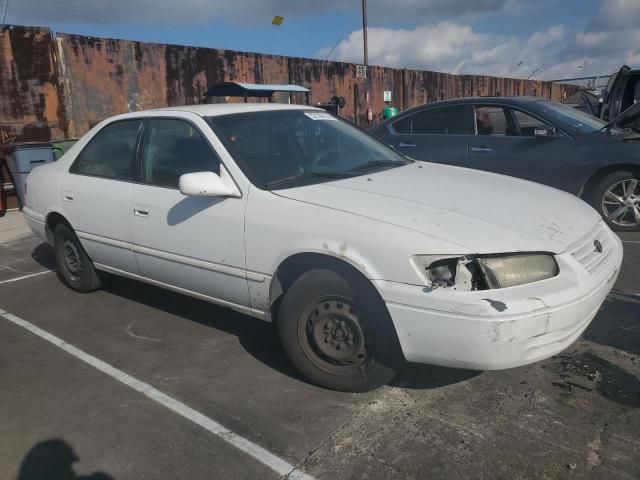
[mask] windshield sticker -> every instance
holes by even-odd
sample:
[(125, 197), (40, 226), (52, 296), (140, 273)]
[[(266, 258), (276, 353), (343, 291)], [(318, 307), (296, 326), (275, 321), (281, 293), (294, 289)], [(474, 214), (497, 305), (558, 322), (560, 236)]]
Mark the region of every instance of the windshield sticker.
[(305, 115), (313, 120), (336, 120), (336, 118), (329, 114), (330, 113), (322, 112), (304, 112)]

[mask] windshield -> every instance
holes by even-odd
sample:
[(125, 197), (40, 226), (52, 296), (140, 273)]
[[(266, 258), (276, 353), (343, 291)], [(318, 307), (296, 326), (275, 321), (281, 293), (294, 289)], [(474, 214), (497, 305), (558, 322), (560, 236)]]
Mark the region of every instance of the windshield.
[(216, 133), (247, 176), (257, 187), (265, 189), (285, 188), (305, 183), (315, 183), (360, 175), (409, 163), (408, 159), (349, 123), (323, 111), (281, 110), (224, 115), (207, 118)]
[(558, 121), (580, 132), (585, 133), (597, 132), (603, 129), (607, 124), (603, 121), (597, 118), (572, 107), (552, 101), (535, 102), (538, 112), (542, 115), (550, 119)]

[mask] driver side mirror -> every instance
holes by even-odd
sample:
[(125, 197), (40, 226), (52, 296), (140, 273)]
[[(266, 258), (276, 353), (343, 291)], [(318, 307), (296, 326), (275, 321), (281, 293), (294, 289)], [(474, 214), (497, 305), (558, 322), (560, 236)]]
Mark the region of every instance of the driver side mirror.
[(557, 129), (554, 127), (538, 127), (534, 129), (534, 136), (537, 137), (552, 137), (557, 135)]
[(179, 179), (179, 190), (183, 195), (192, 196), (223, 197), (230, 197), (241, 198), (241, 193), (233, 181), (223, 165), (220, 165), (220, 175), (209, 171), (196, 172), (181, 175)]

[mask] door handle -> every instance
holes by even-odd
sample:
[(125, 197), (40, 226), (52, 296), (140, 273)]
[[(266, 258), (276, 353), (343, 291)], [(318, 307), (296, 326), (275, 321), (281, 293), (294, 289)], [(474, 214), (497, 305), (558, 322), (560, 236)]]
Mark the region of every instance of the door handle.
[(74, 200), (74, 196), (72, 192), (63, 192), (63, 199), (67, 201), (72, 201)]
[(403, 148), (409, 148), (416, 147), (416, 144), (408, 143), (399, 142), (398, 147)]
[(141, 217), (148, 217), (149, 215), (149, 208), (143, 205), (135, 205), (133, 211), (134, 215)]
[(493, 150), (493, 149), (488, 147), (484, 147), (480, 146), (481, 147), (471, 147), (470, 151), (471, 150), (473, 152), (492, 152)]

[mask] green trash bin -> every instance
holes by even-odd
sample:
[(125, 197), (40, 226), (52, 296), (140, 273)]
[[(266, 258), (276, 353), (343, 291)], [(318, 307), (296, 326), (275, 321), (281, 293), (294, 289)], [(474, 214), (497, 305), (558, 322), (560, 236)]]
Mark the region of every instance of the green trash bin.
[(67, 139), (55, 141), (50, 142), (53, 152), (54, 160), (57, 160), (73, 146), (79, 139), (75, 138), (73, 139)]
[(383, 119), (386, 119), (391, 118), (395, 116), (399, 113), (397, 108), (387, 105), (383, 110)]

